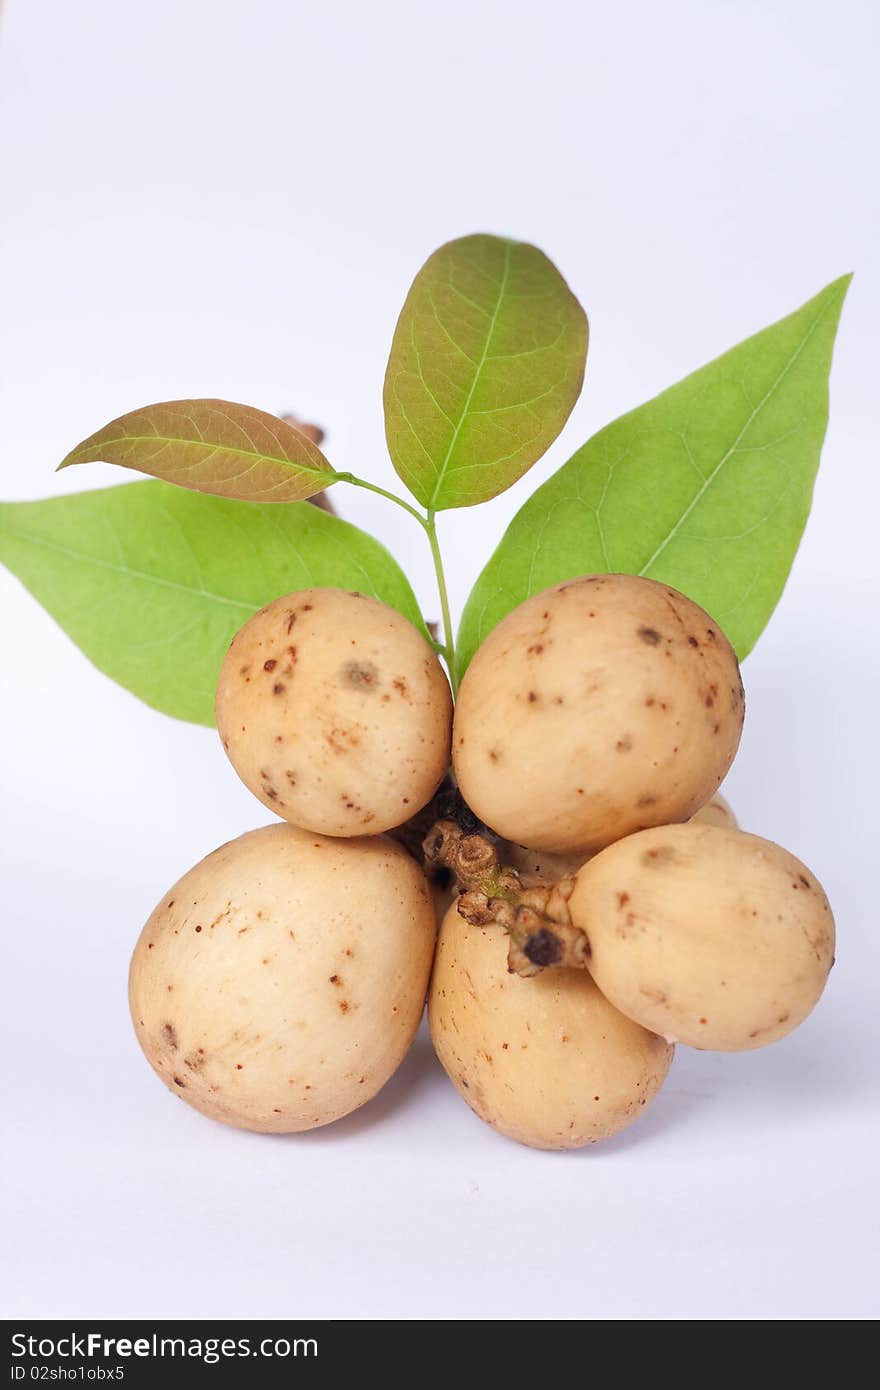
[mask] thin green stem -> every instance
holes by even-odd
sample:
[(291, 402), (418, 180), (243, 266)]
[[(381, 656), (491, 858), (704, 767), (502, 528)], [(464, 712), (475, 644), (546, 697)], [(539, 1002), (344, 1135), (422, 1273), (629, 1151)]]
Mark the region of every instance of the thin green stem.
[(431, 641), (435, 651), (444, 658), (449, 674), (453, 695), (457, 694), (457, 680), (455, 643), (445, 575), (436, 527), (436, 516), (433, 508), (423, 515), (414, 507), (396, 494), (347, 472), (335, 472), (331, 478), (332, 483), (343, 482), (370, 491), (394, 503), (409, 513), (419, 524), (428, 536), (440, 598), (444, 636), (444, 642)]
[(427, 520), (417, 509), (395, 494), (379, 486), (362, 479), (351, 473), (345, 472), (337, 472), (332, 475), (332, 482), (343, 482), (372, 492), (389, 500), (405, 510), (427, 531), (429, 529)]
[(435, 511), (428, 510), (425, 529), (428, 535), (440, 597), (445, 644), (444, 654), (452, 687), (453, 696), (457, 695), (457, 680), (455, 642), (443, 562), (436, 529)]

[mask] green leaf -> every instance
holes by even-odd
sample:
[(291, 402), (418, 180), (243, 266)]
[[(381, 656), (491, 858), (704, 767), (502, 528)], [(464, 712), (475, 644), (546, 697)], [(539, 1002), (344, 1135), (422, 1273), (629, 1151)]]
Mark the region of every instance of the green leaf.
[(233, 635), (256, 610), (280, 595), (305, 587), (334, 586), (361, 590), (395, 607), (425, 634), (415, 598), (403, 573), (383, 546), (362, 531), (307, 503), (276, 507), (203, 497), (157, 482), (140, 482), (37, 502), (0, 504), (0, 557), (98, 668), (150, 705), (177, 718), (213, 725), (214, 693), (220, 666)]
[(835, 281), (796, 312), (750, 338), (652, 400), (603, 428), (524, 504), (477, 581), (463, 613), (459, 642), (459, 667), (463, 670), (488, 632), (527, 597), (565, 579), (598, 571), (640, 574), (671, 584), (701, 604), (723, 627), (741, 659), (752, 649), (781, 595), (808, 516), (828, 414), (828, 375), (839, 316), (851, 275)]
[(581, 390), (589, 329), (584, 311), (553, 264), (534, 246), (486, 235), (473, 235), (448, 243), (432, 255), (416, 277), (397, 323), (386, 373), (384, 395), (387, 443), (394, 467), (411, 493), (428, 509), (439, 510), (483, 503), (512, 485), (542, 455), (560, 432)]
[(126, 467), (183, 487), (213, 495), (263, 503), (278, 503), (302, 500), (324, 489), (334, 480), (332, 468), (319, 448), (300, 430), (274, 416), (254, 408), (218, 399), (172, 401), (148, 406), (119, 417), (74, 448), (58, 467), (62, 469), (76, 463), (101, 461)]

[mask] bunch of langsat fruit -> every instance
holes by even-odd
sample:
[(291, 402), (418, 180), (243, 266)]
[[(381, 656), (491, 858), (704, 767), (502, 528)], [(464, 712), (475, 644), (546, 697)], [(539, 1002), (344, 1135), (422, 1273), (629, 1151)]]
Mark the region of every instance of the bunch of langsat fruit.
[[(499, 1132), (539, 1149), (577, 1148), (619, 1132), (658, 1094), (677, 1043), (724, 1052), (757, 1048), (788, 1035), (816, 1005), (833, 960), (834, 920), (816, 875), (777, 844), (742, 831), (717, 791), (738, 749), (745, 707), (739, 667), (778, 601), (805, 522), (826, 422), (830, 356), (847, 279), (597, 434), (527, 500), (477, 581), (456, 636), (451, 623), (436, 514), (485, 501), (516, 481), (558, 435), (581, 389), (587, 346), (587, 317), (558, 271), (535, 247), (480, 234), (442, 246), (418, 274), (399, 319), (385, 380), (386, 435), (393, 465), (420, 507), (327, 463), (317, 430), (224, 401), (180, 401), (131, 412), (85, 441), (64, 462), (105, 460), (162, 480), (0, 509), (0, 554), (102, 669), (165, 712), (209, 724), (212, 692), (221, 742), (240, 779), (279, 820), (223, 845), (185, 874), (162, 898), (136, 943), (129, 981), (133, 1022), (144, 1053), (166, 1086), (205, 1115), (249, 1130), (293, 1133), (336, 1121), (373, 1097), (405, 1058), (428, 999), (431, 1034), (440, 1062), (475, 1113)], [(444, 636), (426, 627), (406, 580), (382, 546), (309, 500), (339, 481), (381, 492), (423, 527), (435, 562)]]

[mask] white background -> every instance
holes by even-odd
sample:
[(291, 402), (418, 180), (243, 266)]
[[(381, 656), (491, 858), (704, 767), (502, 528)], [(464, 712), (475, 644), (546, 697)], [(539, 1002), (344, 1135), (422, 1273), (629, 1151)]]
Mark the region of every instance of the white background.
[[(839, 917), (839, 959), (821, 1008), (793, 1038), (762, 1052), (734, 1057), (680, 1051), (664, 1093), (639, 1124), (605, 1146), (559, 1157), (521, 1149), (484, 1128), (460, 1101), (421, 1039), (395, 1080), (365, 1111), (313, 1135), (270, 1139), (222, 1129), (166, 1094), (139, 1055), (126, 1014), (126, 964), (139, 927), (166, 886), (213, 846), (266, 818), (225, 764), (214, 734), (159, 717), (95, 672), (10, 575), (1, 573), (0, 761), (2, 766), (3, 1185), (12, 1255), (3, 1261), (4, 1313), (50, 1316), (268, 1315), (696, 1319), (868, 1318), (876, 1315), (876, 1185), (878, 1150), (877, 559), (877, 9), (870, 1), (628, 4), (454, 0), (428, 4), (249, 1), (10, 0), (0, 30), (2, 377), (0, 393), (0, 494), (24, 499), (117, 480), (109, 468), (52, 475), (70, 445), (124, 409), (182, 395), (221, 395), (274, 410), (292, 406), (327, 425), (333, 463), (395, 486), (383, 443), (380, 390), (392, 327), (410, 278), (429, 251), (450, 236), (486, 229), (538, 242), (556, 260), (589, 310), (593, 332), (586, 391), (562, 437), (532, 476), (542, 480), (598, 427), (854, 268), (834, 369), (832, 418), (813, 519), (782, 604), (744, 672), (750, 707), (741, 754), (727, 786), (743, 823), (792, 847), (824, 880)], [(532, 479), (481, 510), (443, 520), (456, 608)], [(337, 500), (396, 550), (432, 617), (436, 610), (422, 534), (378, 499), (353, 492)]]

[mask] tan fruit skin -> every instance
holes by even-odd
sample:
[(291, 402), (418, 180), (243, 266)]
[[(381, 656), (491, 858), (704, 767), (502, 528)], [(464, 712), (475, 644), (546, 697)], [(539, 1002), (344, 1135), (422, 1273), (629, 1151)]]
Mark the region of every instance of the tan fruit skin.
[(374, 835), (403, 823), (429, 801), (448, 768), (453, 702), (446, 677), (431, 647), (403, 616), (376, 599), (335, 589), (311, 589), (281, 597), (255, 615), (234, 638), (221, 670), (216, 699), (216, 718), (224, 748), (244, 784), (274, 813), (301, 827), (334, 836)]
[(135, 948), (130, 971), (130, 1005), (136, 1033), (147, 1059), (168, 1087), (202, 1113), (238, 1128), (279, 1133), (312, 1129), (342, 1117), (374, 1097), (403, 1060), (422, 1015), (436, 932), (432, 903), (423, 874), (401, 847), (382, 838), (335, 841), (281, 823), (245, 834), (204, 858), (169, 891), (150, 917)]
[(507, 1137), (534, 1148), (553, 1150), (577, 1148), (611, 1136), (636, 1119), (659, 1090), (672, 1059), (673, 1049), (662, 1039), (627, 1020), (604, 999), (586, 972), (552, 967), (531, 980), (507, 973), (507, 935), (500, 927), (479, 928), (467, 924), (452, 905), (441, 926), (429, 996), (430, 1032), (438, 1057), (463, 1098), (480, 1118)]
[(526, 601), (494, 628), (475, 655), (463, 679), (456, 708), (453, 735), (453, 762), (462, 794), (475, 813), (502, 837), (536, 849), (564, 853), (576, 850), (594, 851), (640, 828), (687, 819), (713, 795), (735, 756), (742, 728), (744, 700), (735, 654), (716, 623), (698, 606), (668, 586), (628, 575), (587, 576), (552, 588)]
[(716, 793), (709, 802), (690, 818), (692, 823), (712, 825), (727, 829), (738, 829), (738, 822), (733, 809), (721, 793)]
[(499, 845), (499, 855), (502, 863), (517, 870), (525, 886), (554, 883), (566, 876), (576, 874), (588, 857), (585, 852), (574, 852), (566, 854), (532, 850), (503, 840)]
[(627, 1016), (668, 1038), (702, 1049), (733, 1051), (754, 1049), (784, 1037), (810, 1013), (822, 991), (834, 957), (834, 924), (828, 900), (813, 874), (800, 861), (772, 842), (739, 831), (692, 823), (651, 829), (622, 840), (595, 857), (579, 872), (569, 905), (573, 921), (587, 933), (591, 949), (589, 968), (601, 991)]
[[(499, 844), (499, 857), (501, 863), (517, 870), (525, 886), (554, 883), (566, 876), (576, 874), (590, 856), (584, 852), (555, 853), (547, 851), (537, 851), (502, 840)], [(738, 823), (730, 805), (720, 793), (716, 792), (709, 802), (691, 817), (692, 822), (716, 825), (726, 828), (737, 828)]]

